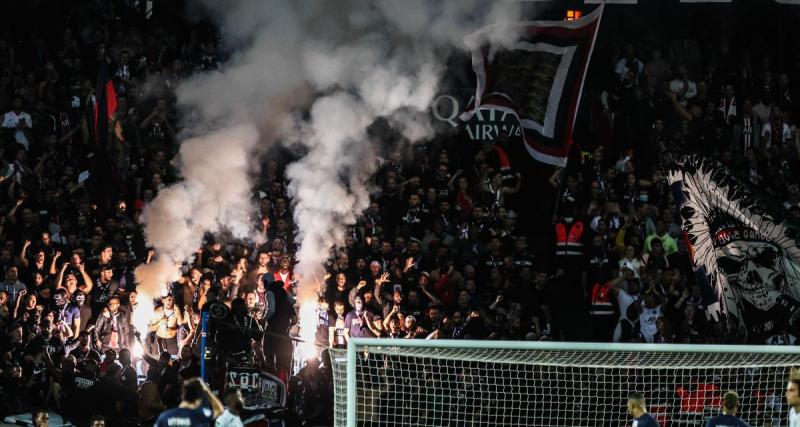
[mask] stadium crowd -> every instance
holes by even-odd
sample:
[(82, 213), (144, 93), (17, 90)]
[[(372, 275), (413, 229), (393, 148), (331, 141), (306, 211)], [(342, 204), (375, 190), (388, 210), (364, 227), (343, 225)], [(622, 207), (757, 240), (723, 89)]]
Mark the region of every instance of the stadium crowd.
[[(601, 34), (585, 91), (585, 136), (576, 135), (576, 155), (541, 187), (532, 186), (512, 154), (511, 169), (491, 144), (470, 146), (457, 136), (390, 151), (373, 181), (377, 189), (368, 210), (347, 232), (346, 246), (332, 252), (324, 291), (320, 294), (315, 345), (321, 349), (344, 347), (351, 336), (420, 339), (581, 340), (664, 343), (728, 343), (742, 340), (723, 333), (708, 319), (681, 233), (677, 209), (659, 159), (668, 151), (700, 151), (713, 155), (777, 201), (786, 216), (800, 221), (800, 128), (796, 128), (795, 83), (800, 77), (800, 56), (785, 60), (769, 39), (742, 39), (722, 30), (711, 39), (688, 23), (684, 29), (653, 40)], [(297, 283), (292, 276), (295, 229), (284, 169), (291, 157), (279, 152), (266, 160), (252, 197), (266, 241), (262, 246), (212, 235), (184, 269), (185, 276), (158, 302), (147, 331), (136, 331), (131, 318), (137, 306), (135, 267), (153, 258), (143, 238), (139, 214), (164, 186), (181, 179), (170, 161), (177, 151), (180, 121), (173, 103), (175, 83), (190, 73), (216, 69), (225, 60), (217, 33), (201, 24), (167, 26), (119, 3), (65, 2), (51, 12), (52, 25), (21, 33), (0, 30), (0, 106), (3, 113), (0, 153), (0, 416), (46, 406), (84, 424), (94, 417), (150, 423), (166, 408), (178, 406), (181, 382), (199, 375), (198, 315), (209, 299), (220, 301), (259, 324), (243, 343), (227, 343), (255, 355), (255, 360), (290, 383), (289, 408), (299, 425), (330, 424), (330, 366), (312, 366), (288, 381), (292, 352), (285, 339), (296, 320), (292, 303)], [(92, 131), (95, 83), (101, 61), (109, 61), (118, 98), (109, 136), (99, 143)], [(749, 338), (763, 344), (795, 344), (797, 331), (781, 326)], [(140, 383), (131, 353), (139, 339), (148, 370)], [(100, 158), (114, 165), (108, 180), (93, 179)], [(495, 142), (511, 154), (519, 141), (506, 135)]]

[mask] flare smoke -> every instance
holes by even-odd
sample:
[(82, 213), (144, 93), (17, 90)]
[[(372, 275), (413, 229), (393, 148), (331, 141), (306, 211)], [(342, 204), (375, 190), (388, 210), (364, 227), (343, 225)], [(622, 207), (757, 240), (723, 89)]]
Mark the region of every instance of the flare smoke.
[(143, 214), (147, 243), (155, 248), (159, 261), (136, 271), (151, 293), (176, 274), (175, 263), (192, 257), (205, 232), (231, 231), (234, 236), (249, 238), (252, 208), (250, 193), (256, 158), (278, 139), (303, 155), (287, 168), (299, 246), (297, 272), (302, 279), (298, 296), (302, 299), (314, 298), (315, 284), (332, 247), (344, 245), (344, 226), (352, 224), (369, 203), (368, 180), (378, 166), (380, 144), (367, 136), (367, 127), (382, 116), (410, 142), (431, 137), (432, 131), (423, 114), (435, 95), (443, 63), (453, 45), (461, 49), (464, 38), (486, 24), (519, 20), (519, 3), (477, 0), (327, 1), (202, 0), (203, 12), (218, 20), (227, 50), (235, 52), (220, 71), (197, 75), (181, 83), (176, 93), (183, 116), (183, 144), (177, 160), (183, 181), (161, 191)]

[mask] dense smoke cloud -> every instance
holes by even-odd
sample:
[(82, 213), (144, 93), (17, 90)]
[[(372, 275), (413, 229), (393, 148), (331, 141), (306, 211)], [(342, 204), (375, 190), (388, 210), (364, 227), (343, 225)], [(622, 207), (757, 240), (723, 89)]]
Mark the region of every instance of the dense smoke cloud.
[[(488, 23), (519, 20), (519, 3), (512, 2), (465, 0), (437, 1), (327, 1), (202, 0), (202, 12), (217, 21), (227, 48), (235, 53), (220, 70), (195, 76), (182, 83), (177, 90), (178, 104), (186, 118), (182, 124), (184, 137), (192, 137), (183, 143), (178, 159), (183, 181), (162, 191), (145, 212), (147, 242), (155, 248), (160, 261), (142, 270), (157, 288), (174, 274), (174, 263), (190, 258), (201, 242), (203, 233), (227, 229), (236, 237), (250, 237), (251, 181), (258, 156), (279, 139), (302, 155), (301, 159), (287, 168), (300, 249), (296, 269), (303, 281), (298, 292), (301, 299), (311, 299), (331, 248), (344, 244), (344, 230), (368, 206), (370, 190), (366, 183), (378, 166), (379, 144), (368, 135), (367, 127), (383, 116), (409, 143), (431, 137), (432, 127), (419, 112), (427, 109), (435, 94), (444, 62), (453, 46), (461, 48), (465, 37)], [(511, 41), (515, 35), (496, 32)]]

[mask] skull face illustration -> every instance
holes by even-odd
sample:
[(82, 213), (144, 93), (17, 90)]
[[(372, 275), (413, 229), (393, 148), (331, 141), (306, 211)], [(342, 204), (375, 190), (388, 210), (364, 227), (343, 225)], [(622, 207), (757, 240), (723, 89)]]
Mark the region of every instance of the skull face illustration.
[(771, 309), (782, 294), (786, 278), (785, 270), (782, 262), (780, 249), (774, 245), (766, 242), (740, 241), (734, 241), (716, 250), (718, 263), (721, 271), (727, 280), (727, 288), (724, 293), (732, 291), (740, 298), (744, 299), (760, 310), (767, 311)]

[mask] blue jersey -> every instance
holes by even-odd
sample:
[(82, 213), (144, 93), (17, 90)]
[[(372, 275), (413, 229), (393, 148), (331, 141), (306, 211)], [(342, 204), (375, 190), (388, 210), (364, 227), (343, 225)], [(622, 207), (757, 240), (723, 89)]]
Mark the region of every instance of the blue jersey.
[(158, 418), (153, 427), (211, 427), (213, 419), (213, 412), (209, 407), (202, 406), (196, 409), (180, 408), (176, 408), (164, 411)]
[(750, 427), (750, 425), (742, 420), (738, 417), (731, 415), (722, 415), (709, 419), (705, 427)]
[(656, 420), (653, 416), (648, 413), (644, 413), (641, 417), (637, 418), (633, 421), (632, 427), (660, 427), (659, 423)]

